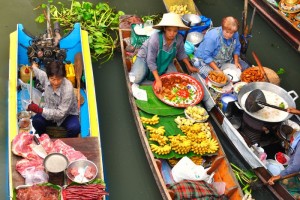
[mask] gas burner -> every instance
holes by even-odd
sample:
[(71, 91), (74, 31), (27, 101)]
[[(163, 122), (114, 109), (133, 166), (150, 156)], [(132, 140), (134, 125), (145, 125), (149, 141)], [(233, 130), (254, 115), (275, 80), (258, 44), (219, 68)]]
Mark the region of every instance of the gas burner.
[(272, 142), (279, 139), (276, 137), (276, 133), (280, 123), (274, 123), (264, 122), (256, 119), (244, 112), (242, 116), (243, 122), (241, 131), (243, 136), (247, 138), (244, 139), (246, 140), (252, 144), (258, 143), (262, 146)]

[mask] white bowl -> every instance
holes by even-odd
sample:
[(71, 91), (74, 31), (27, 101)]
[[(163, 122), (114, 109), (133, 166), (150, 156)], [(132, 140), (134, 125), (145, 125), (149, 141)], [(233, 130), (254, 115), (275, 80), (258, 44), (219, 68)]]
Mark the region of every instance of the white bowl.
[(81, 183), (85, 183), (90, 181), (96, 178), (98, 174), (98, 170), (97, 166), (93, 162), (89, 160), (85, 160), (81, 159), (82, 160), (77, 160), (70, 163), (67, 168), (66, 173), (66, 174), (70, 180), (71, 180), (74, 182)]
[[(207, 121), (207, 120), (209, 116), (207, 112), (203, 107), (199, 106), (189, 106), (186, 108), (185, 109), (184, 111), (186, 118), (196, 121), (194, 122), (203, 122)], [(201, 120), (195, 119), (187, 113), (187, 109), (190, 107), (196, 107), (200, 109), (204, 109), (204, 114), (202, 116), (205, 118)]]
[(287, 155), (283, 153), (284, 157), (286, 158), (286, 162), (284, 163), (279, 162), (276, 157), (277, 157), (278, 152), (277, 154), (276, 152), (275, 156), (275, 160), (279, 163), (285, 165), (287, 165), (290, 159), (291, 158)]

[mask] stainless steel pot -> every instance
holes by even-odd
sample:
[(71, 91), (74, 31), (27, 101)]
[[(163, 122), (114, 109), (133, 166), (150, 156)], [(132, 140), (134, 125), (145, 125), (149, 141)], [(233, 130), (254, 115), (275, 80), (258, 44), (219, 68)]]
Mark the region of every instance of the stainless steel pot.
[(292, 114), (288, 114), (288, 116), (284, 118), (279, 119), (275, 121), (271, 121), (262, 119), (263, 118), (258, 118), (254, 115), (246, 110), (245, 105), (242, 104), (241, 100), (244, 95), (249, 92), (254, 90), (255, 89), (259, 89), (267, 91), (272, 92), (278, 95), (285, 100), (288, 105), (288, 107), (296, 107), (295, 102), (295, 101), (298, 97), (298, 94), (294, 91), (293, 90), (288, 92), (286, 91), (282, 88), (278, 86), (271, 83), (265, 82), (251, 82), (253, 83), (249, 83), (242, 87), (238, 94), (238, 101), (240, 108), (244, 110), (247, 114), (255, 118), (256, 119), (267, 122), (280, 122), (284, 121), (288, 119), (292, 116)]

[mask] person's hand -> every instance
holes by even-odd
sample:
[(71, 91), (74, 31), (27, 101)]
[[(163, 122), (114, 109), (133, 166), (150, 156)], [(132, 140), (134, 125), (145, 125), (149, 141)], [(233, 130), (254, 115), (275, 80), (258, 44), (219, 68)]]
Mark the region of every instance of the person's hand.
[(157, 79), (154, 86), (154, 90), (159, 93), (161, 92), (162, 88), (162, 83), (161, 79)]
[(287, 112), (293, 114), (300, 115), (300, 110), (295, 109), (297, 108), (290, 107), (288, 109), (287, 107)]
[(30, 66), (31, 70), (33, 68), (38, 68), (38, 63), (37, 63), (34, 61), (33, 60), (31, 67)]
[(199, 72), (199, 69), (193, 66), (189, 66), (188, 69), (191, 73), (195, 73)]
[(239, 62), (235, 62), (235, 64), (237, 67), (238, 68), (241, 70), (242, 70), (242, 67), (240, 63)]
[(269, 186), (270, 185), (274, 185), (274, 182), (280, 179), (280, 175), (276, 175), (278, 176), (272, 176), (268, 181)]
[(43, 112), (43, 108), (40, 107), (36, 104), (32, 102), (32, 103), (28, 105), (27, 111), (30, 111), (40, 114)]

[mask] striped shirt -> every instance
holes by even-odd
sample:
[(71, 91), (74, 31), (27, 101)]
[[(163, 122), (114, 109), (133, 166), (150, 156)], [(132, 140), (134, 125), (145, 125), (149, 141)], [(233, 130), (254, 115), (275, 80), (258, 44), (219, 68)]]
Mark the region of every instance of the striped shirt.
[(59, 88), (54, 91), (51, 85), (47, 76), (46, 72), (35, 67), (32, 68), (36, 77), (40, 82), (44, 88), (44, 99), (45, 103), (43, 109), (42, 116), (47, 120), (51, 120), (55, 122), (59, 127), (68, 115), (79, 115), (76, 97), (74, 91), (72, 83), (68, 79), (64, 78)]

